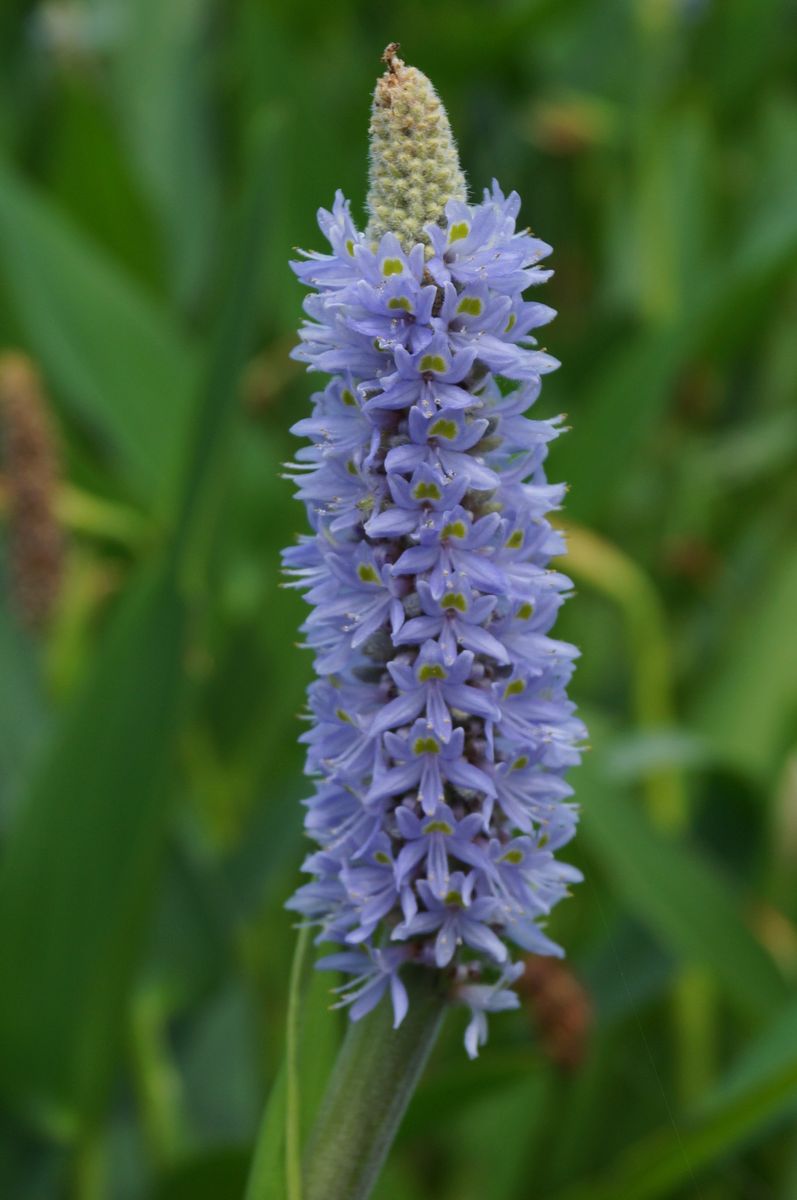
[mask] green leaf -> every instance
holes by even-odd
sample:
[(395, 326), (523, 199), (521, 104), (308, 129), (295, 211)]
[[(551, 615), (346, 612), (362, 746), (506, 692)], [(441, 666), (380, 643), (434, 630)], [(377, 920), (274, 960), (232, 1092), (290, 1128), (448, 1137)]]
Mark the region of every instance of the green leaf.
[(782, 1055), (771, 1064), (771, 1070), (741, 1090), (734, 1089), (728, 1101), (711, 1110), (710, 1115), (679, 1120), (623, 1150), (615, 1163), (601, 1173), (551, 1196), (551, 1200), (648, 1200), (673, 1197), (681, 1185), (695, 1185), (698, 1172), (723, 1157), (737, 1153), (770, 1130), (774, 1124), (792, 1118), (797, 1108), (797, 1061), (792, 1040), (786, 1061)]
[[(248, 1153), (244, 1148), (225, 1147), (217, 1149), (211, 1149), (187, 1159), (168, 1172), (155, 1189), (153, 1200), (218, 1200), (222, 1197), (232, 1200), (243, 1195), (247, 1175)], [(275, 1200), (280, 1200), (275, 1192)]]
[(699, 1103), (698, 1110), (701, 1116), (711, 1116), (751, 1091), (761, 1087), (778, 1074), (785, 1064), (797, 1061), (797, 1003), (793, 1002), (753, 1041), (745, 1047), (731, 1069), (723, 1078)]
[(0, 829), (4, 829), (11, 817), (33, 761), (45, 735), (49, 719), (33, 642), (17, 625), (5, 604), (0, 604), (0, 661), (3, 665), (0, 675)]
[(92, 671), (64, 719), (58, 737), (27, 794), (9, 838), (0, 876), (0, 958), (9, 966), (0, 995), (0, 1077), (6, 1099), (54, 1129), (68, 1132), (77, 1113), (95, 1113), (104, 1098), (117, 1054), (127, 990), (146, 925), (167, 812), (167, 780), (177, 714), (185, 615), (170, 570), (163, 566), (137, 582), (113, 620)]
[[(724, 259), (720, 268), (709, 269), (687, 297), (683, 311), (660, 326), (643, 329), (624, 344), (614, 347), (589, 375), (578, 400), (579, 420), (555, 452), (556, 474), (574, 484), (567, 506), (571, 515), (595, 523), (611, 504), (620, 477), (658, 427), (679, 372), (694, 354), (719, 341), (732, 353), (737, 350), (736, 325), (749, 325), (751, 297), (761, 296), (766, 304), (772, 302), (773, 286), (791, 267), (797, 254), (797, 198), (792, 177), (788, 195), (777, 189), (761, 203), (757, 219), (748, 221), (746, 238), (728, 263)], [(782, 168), (783, 154), (772, 153), (772, 172)], [(593, 467), (596, 462), (603, 464), (600, 472)]]
[[(299, 934), (292, 967), (288, 1003), (285, 1060), (263, 1118), (246, 1199), (259, 1200), (264, 1197), (289, 1200), (302, 1200), (301, 1172), (302, 1156), (308, 1133), (315, 1119), (332, 1070), (340, 1043), (340, 1024), (336, 1014), (330, 1011), (330, 974), (314, 970), (315, 957), (310, 951), (310, 928), (303, 928)], [(275, 1127), (281, 1121), (279, 1134)]]
[(605, 774), (596, 751), (581, 770), (576, 785), (582, 801), (583, 837), (602, 865), (608, 885), (637, 917), (669, 948), (683, 960), (706, 966), (714, 973), (730, 997), (745, 1010), (758, 1016), (769, 1016), (779, 1007), (785, 996), (784, 983), (770, 958), (743, 922), (739, 906), (725, 882), (695, 850), (657, 833), (641, 808), (624, 798), (619, 782)]
[(214, 245), (214, 227), (218, 203), (218, 165), (214, 160), (209, 134), (210, 121), (205, 87), (205, 41), (210, 42), (209, 20), (212, 6), (208, 0), (192, 0), (168, 5), (158, 0), (139, 0), (126, 11), (125, 34), (113, 63), (117, 108), (132, 163), (160, 224), (165, 255), (170, 264), (175, 293), (183, 303), (193, 302), (206, 279)]
[(726, 653), (697, 706), (694, 722), (718, 753), (728, 760), (753, 773), (763, 773), (774, 766), (777, 754), (792, 728), (797, 707), (797, 642), (794, 637), (794, 615), (797, 610), (797, 555), (788, 553), (779, 561), (775, 561), (762, 581), (756, 597), (745, 604), (739, 613), (732, 632), (732, 653)]
[(173, 494), (176, 470), (182, 454), (197, 364), (195, 351), (161, 308), (45, 199), (6, 165), (0, 164), (0, 257), (7, 288), (29, 345), (57, 395), (99, 442), (136, 498), (162, 511)]
[(225, 293), (209, 363), (203, 397), (196, 414), (189, 452), (184, 462), (175, 541), (187, 576), (197, 582), (209, 555), (216, 519), (223, 503), (233, 419), (239, 410), (239, 376), (255, 330), (259, 285), (263, 269), (262, 257), (272, 179), (272, 152), (283, 128), (279, 115), (274, 109), (258, 113), (250, 131), (247, 173), (229, 265)]
[(284, 1064), (271, 1090), (261, 1124), (255, 1151), (250, 1170), (245, 1200), (286, 1200), (285, 1143), (287, 1101), (286, 1070)]
[(304, 996), (298, 1026), (299, 1067), (300, 1129), (301, 1146), (306, 1145), (311, 1129), (319, 1110), (343, 1037), (341, 1014), (331, 1008), (335, 998), (332, 991), (336, 978), (332, 972), (315, 970), (313, 955), (308, 955), (305, 965)]

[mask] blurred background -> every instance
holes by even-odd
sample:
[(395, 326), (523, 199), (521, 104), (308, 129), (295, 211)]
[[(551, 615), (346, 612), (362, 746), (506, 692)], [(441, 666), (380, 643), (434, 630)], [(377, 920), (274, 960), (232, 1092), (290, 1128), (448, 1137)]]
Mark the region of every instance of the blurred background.
[[(493, 176), (523, 197), (522, 218), (555, 247), (555, 277), (540, 297), (560, 311), (545, 340), (564, 366), (546, 381), (540, 412), (567, 412), (573, 430), (552, 448), (550, 475), (571, 485), (566, 511), (575, 589), (558, 631), (584, 650), (573, 692), (591, 729), (592, 751), (572, 778), (584, 813), (573, 857), (587, 877), (549, 926), (570, 951), (565, 967), (529, 963), (519, 1012), (493, 1020), (490, 1044), (472, 1065), (462, 1051), (463, 1013), (451, 1016), (376, 1193), (377, 1200), (793, 1200), (797, 1193), (797, 336), (797, 11), (787, 0), (404, 0), (396, 7), (360, 0), (296, 4), (286, 0), (5, 0), (0, 11), (0, 570), (0, 1195), (15, 1200), (235, 1200), (241, 1196), (261, 1113), (281, 1065), (294, 928), (284, 909), (303, 855), (299, 711), (312, 664), (295, 645), (303, 604), (279, 587), (278, 552), (305, 524), (280, 471), (314, 382), (289, 360), (303, 294), (286, 265), (296, 246), (323, 248), (314, 213), (340, 188), (363, 210), (370, 96), (388, 40), (434, 80), (449, 110), (475, 197)], [(343, 1028), (320, 978), (301, 988), (302, 1121), (306, 1127)]]

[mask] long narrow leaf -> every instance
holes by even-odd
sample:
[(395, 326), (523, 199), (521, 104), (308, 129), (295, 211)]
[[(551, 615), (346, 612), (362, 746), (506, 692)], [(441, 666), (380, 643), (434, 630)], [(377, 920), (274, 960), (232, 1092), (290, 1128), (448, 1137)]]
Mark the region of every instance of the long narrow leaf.
[(10, 836), (0, 879), (0, 957), (5, 965), (0, 1000), (0, 1078), (6, 1099), (46, 1123), (67, 1130), (79, 1111), (93, 1111), (101, 1101), (116, 1059), (124, 1001), (146, 920), (152, 880), (165, 827), (170, 753), (177, 714), (182, 652), (183, 609), (174, 587), (173, 573), (163, 567), (138, 582), (112, 623), (95, 667), (63, 723), (59, 738), (24, 801)]
[(642, 811), (623, 797), (618, 783), (602, 775), (599, 763), (591, 762), (584, 768), (579, 790), (583, 800), (583, 835), (604, 867), (607, 881), (633, 915), (644, 922), (680, 959), (709, 967), (734, 1001), (746, 1011), (758, 1016), (769, 1016), (782, 1004), (786, 989), (772, 961), (743, 922), (739, 905), (721, 878), (695, 851), (656, 832)]
[(162, 511), (174, 488), (175, 474), (183, 447), (197, 362), (194, 349), (161, 308), (45, 199), (7, 166), (0, 164), (0, 264), (6, 285), (31, 350), (35, 353), (56, 394), (100, 444), (135, 496)]

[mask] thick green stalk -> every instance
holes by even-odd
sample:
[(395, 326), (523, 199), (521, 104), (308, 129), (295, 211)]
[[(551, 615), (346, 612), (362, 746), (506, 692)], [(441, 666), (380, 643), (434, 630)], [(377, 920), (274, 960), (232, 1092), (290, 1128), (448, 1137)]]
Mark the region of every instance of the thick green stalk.
[(368, 1016), (349, 1026), (305, 1155), (303, 1200), (367, 1200), (392, 1143), (404, 1113), (436, 1039), (447, 1004), (435, 972), (417, 969), (405, 972), (410, 999), (409, 1011), (399, 1029), (392, 1029), (392, 1007), (385, 997)]

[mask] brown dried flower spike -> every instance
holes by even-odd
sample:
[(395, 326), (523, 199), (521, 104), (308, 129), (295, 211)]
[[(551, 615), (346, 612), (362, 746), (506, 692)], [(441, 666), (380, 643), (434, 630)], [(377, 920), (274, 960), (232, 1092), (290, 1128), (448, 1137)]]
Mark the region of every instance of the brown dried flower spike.
[(592, 1009), (588, 994), (569, 967), (557, 959), (529, 955), (525, 963), (525, 971), (517, 986), (538, 1031), (542, 1048), (547, 1057), (558, 1067), (571, 1072), (577, 1070), (585, 1057), (592, 1018)]
[(448, 199), (466, 200), (467, 189), (456, 146), (445, 109), (429, 79), (414, 67), (406, 65), (397, 55), (399, 44), (391, 42), (382, 56), (388, 68), (378, 82), (374, 93), (370, 130), (370, 168), (367, 206), (370, 216), (367, 232), (368, 239), (375, 243), (387, 232), (395, 233), (405, 250), (424, 240), (423, 227), (442, 218)]
[(54, 434), (40, 377), (33, 363), (21, 353), (9, 352), (0, 355), (0, 413), (4, 466), (8, 503), (8, 562), (9, 584), (14, 604), (20, 616), (30, 628), (42, 628), (50, 617), (60, 589), (63, 561), (63, 536), (55, 511), (59, 472)]

